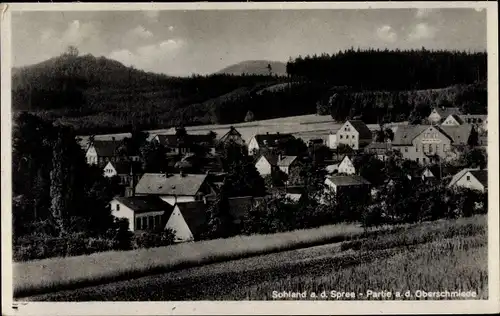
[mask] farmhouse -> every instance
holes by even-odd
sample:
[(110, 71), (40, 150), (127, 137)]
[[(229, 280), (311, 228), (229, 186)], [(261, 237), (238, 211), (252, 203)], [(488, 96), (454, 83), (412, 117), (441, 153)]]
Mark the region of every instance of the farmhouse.
[(93, 165), (98, 165), (101, 167), (105, 166), (108, 161), (115, 162), (119, 161), (124, 160), (124, 157), (119, 154), (119, 148), (121, 144), (120, 142), (113, 140), (95, 140), (91, 142), (86, 151), (86, 159), (88, 164)]
[(454, 176), (453, 177), (449, 184), (449, 187), (458, 187), (467, 188), (483, 192), (487, 189), (488, 185), (488, 175), (487, 170), (471, 169), (463, 169)]
[(438, 124), (447, 118), (451, 115), (460, 115), (462, 114), (459, 108), (455, 107), (438, 107), (433, 109), (428, 117), (428, 121), (432, 124)]
[(339, 145), (343, 144), (350, 147), (355, 150), (360, 149), (371, 143), (372, 139), (372, 133), (365, 123), (360, 120), (347, 120), (335, 134), (331, 133), (329, 136), (329, 148), (336, 149)]
[(171, 211), (173, 207), (156, 196), (136, 196), (132, 197), (115, 197), (110, 203), (112, 215), (117, 218), (126, 218), (129, 222), (129, 228), (132, 232), (144, 230), (160, 230), (163, 228), (165, 221), (164, 216), (165, 212)]
[(257, 134), (249, 141), (248, 146), (248, 151), (249, 155), (253, 155), (261, 149), (264, 148), (272, 149), (275, 148), (279, 148), (279, 146), (290, 140), (295, 138), (292, 134), (280, 134), (279, 132), (275, 134), (268, 134), (270, 133), (262, 134)]
[(256, 161), (255, 166), (258, 171), (263, 177), (272, 173), (273, 170), (278, 169), (287, 174), (289, 174), (290, 170), (298, 164), (297, 156), (274, 155), (270, 154), (264, 154)]
[(200, 201), (207, 195), (216, 192), (208, 182), (206, 174), (185, 174), (181, 172), (177, 174), (159, 173), (147, 173), (142, 176), (135, 188), (135, 194), (140, 196), (149, 195), (159, 196), (164, 201), (165, 201), (171, 205), (184, 202)]

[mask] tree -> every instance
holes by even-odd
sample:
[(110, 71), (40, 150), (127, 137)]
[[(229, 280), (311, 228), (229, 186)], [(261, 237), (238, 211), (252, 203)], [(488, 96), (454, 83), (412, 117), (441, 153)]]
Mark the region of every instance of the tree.
[(132, 240), (133, 234), (129, 228), (129, 222), (127, 218), (115, 218), (115, 228), (111, 232), (113, 235), (114, 249), (121, 250), (128, 250), (132, 249)]
[(249, 110), (249, 112), (248, 110), (244, 119), (245, 122), (250, 122), (254, 120), (254, 116), (253, 112)]
[(236, 227), (233, 222), (233, 219), (230, 213), (229, 208), (229, 202), (225, 191), (227, 190), (227, 185), (225, 182), (222, 188), (215, 201), (209, 207), (207, 211), (207, 225), (205, 230), (202, 236), (203, 239), (207, 239), (226, 238), (237, 234)]
[(269, 75), (272, 75), (272, 68), (271, 64), (268, 64), (267, 67), (266, 67), (269, 73)]
[(475, 148), (471, 149), (466, 149), (462, 155), (460, 157), (460, 162), (459, 160), (460, 165), (465, 166), (471, 168), (476, 168), (485, 169), (487, 166), (488, 159), (487, 158), (487, 152), (482, 148)]
[(70, 57), (77, 57), (79, 55), (79, 51), (77, 47), (72, 45), (68, 47), (65, 54), (66, 55)]
[(358, 168), (359, 175), (366, 179), (372, 184), (376, 186), (383, 184), (385, 182), (386, 178), (384, 171), (385, 164), (375, 156), (370, 154), (365, 154), (363, 155), (355, 156), (353, 160), (353, 164)]
[(153, 141), (151, 142), (147, 142), (140, 148), (139, 152), (140, 160), (142, 164), (142, 170), (145, 172), (165, 172), (167, 167), (166, 166), (166, 148), (158, 142)]

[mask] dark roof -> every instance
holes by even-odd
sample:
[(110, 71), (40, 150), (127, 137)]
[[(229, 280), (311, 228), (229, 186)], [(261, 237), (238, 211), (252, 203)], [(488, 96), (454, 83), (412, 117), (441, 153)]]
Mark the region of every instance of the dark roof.
[(173, 195), (184, 196), (195, 196), (205, 181), (207, 176), (206, 174), (185, 174), (181, 176), (180, 174), (171, 174), (167, 175), (162, 173), (146, 173), (140, 179), (136, 187), (136, 193), (139, 194)]
[(484, 187), (487, 187), (488, 185), (488, 174), (487, 170), (472, 170), (468, 172), (470, 172)]
[(358, 131), (359, 135), (359, 139), (372, 139), (372, 133), (365, 123), (363, 121), (359, 120), (348, 120), (349, 123)]
[(194, 201), (190, 202), (178, 203), (173, 208), (178, 207), (184, 219), (195, 238), (199, 236), (202, 231), (208, 219), (207, 212), (207, 205), (202, 201)]
[(290, 139), (294, 139), (295, 137), (291, 134), (285, 134), (277, 133), (275, 134), (257, 134), (254, 136), (259, 146), (269, 146), (276, 145), (280, 142), (286, 141)]
[(327, 178), (333, 183), (338, 186), (349, 186), (364, 185), (368, 185), (371, 183), (359, 175), (345, 175), (341, 176), (331, 176)]
[(462, 145), (467, 144), (469, 137), (471, 134), (472, 129), (472, 125), (466, 124), (462, 124), (464, 125), (456, 126), (440, 126), (440, 129), (452, 139), (454, 145)]
[(241, 137), (243, 136), (232, 126), (231, 126), (228, 132), (223, 135), (219, 140), (220, 142), (224, 142), (225, 141), (230, 137), (233, 136), (242, 138)]
[(285, 156), (281, 156), (281, 161), (279, 158), (277, 164), (279, 166), (287, 167), (289, 166), (294, 162), (295, 162), (297, 158), (297, 156), (287, 156), (283, 155)]
[(206, 134), (188, 134), (183, 137), (179, 137), (174, 134), (159, 134), (155, 136), (157, 136), (159, 143), (165, 146), (169, 147), (173, 147), (177, 146), (182, 143), (186, 145), (195, 144), (204, 144), (213, 145), (214, 139), (210, 135)]
[(103, 157), (112, 157), (117, 155), (117, 150), (121, 144), (122, 143), (118, 141), (108, 140), (94, 140), (91, 146), (95, 148), (97, 155)]
[(161, 211), (172, 211), (173, 207), (156, 196), (135, 196), (133, 197), (115, 197), (114, 199), (121, 203), (132, 210), (136, 213), (158, 212)]
[(461, 116), (457, 114), (453, 114), (451, 115), (459, 124), (463, 124), (464, 122), (461, 117)]
[(395, 145), (412, 145), (412, 143), (413, 139), (423, 132), (425, 130), (431, 126), (429, 125), (404, 125), (398, 127), (394, 135), (394, 138), (392, 144)]

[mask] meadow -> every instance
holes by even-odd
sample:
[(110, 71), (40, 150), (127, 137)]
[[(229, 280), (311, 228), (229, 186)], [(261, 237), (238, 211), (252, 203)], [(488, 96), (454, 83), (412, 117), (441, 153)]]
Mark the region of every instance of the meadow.
[[(367, 235), (349, 230), (351, 238), (342, 238), (327, 244), (211, 264), (100, 285), (43, 294), (24, 298), (31, 301), (94, 301), (98, 300), (127, 301), (199, 300), (271, 300), (273, 291), (315, 292), (330, 291), (351, 291), (355, 293), (364, 293), (368, 290), (379, 291), (414, 291), (418, 290), (433, 291), (475, 291), (480, 299), (488, 298), (486, 215), (452, 220), (442, 220), (398, 227), (391, 230), (373, 231)], [(420, 299), (414, 296), (406, 299)]]
[(165, 247), (131, 250), (133, 251), (114, 251), (97, 253), (81, 256), (53, 258), (23, 262), (15, 262), (13, 268), (14, 297), (20, 297), (72, 288), (106, 283), (174, 270), (216, 262), (224, 261), (292, 249), (353, 239), (363, 235), (397, 229), (401, 227), (384, 226), (368, 232), (357, 224), (338, 224), (316, 228), (266, 235), (238, 236), (230, 238), (178, 244)]

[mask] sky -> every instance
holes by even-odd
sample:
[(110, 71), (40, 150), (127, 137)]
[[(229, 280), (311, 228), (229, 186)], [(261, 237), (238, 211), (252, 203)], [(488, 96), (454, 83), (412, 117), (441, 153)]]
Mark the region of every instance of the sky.
[(104, 56), (141, 69), (174, 76), (188, 76), (192, 74), (207, 74), (215, 72), (229, 65), (247, 60), (268, 60), (285, 62), (291, 57), (310, 54), (333, 53), (352, 47), (402, 49), (417, 48), (486, 51), (486, 10), (448, 8), (444, 9), (379, 9), (283, 10), (207, 11), (178, 11), (38, 12), (12, 12), (12, 52), (14, 67), (34, 64), (59, 55), (70, 45), (76, 46), (82, 54), (91, 54), (95, 56)]

